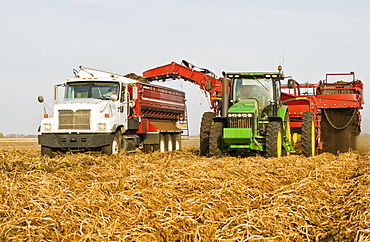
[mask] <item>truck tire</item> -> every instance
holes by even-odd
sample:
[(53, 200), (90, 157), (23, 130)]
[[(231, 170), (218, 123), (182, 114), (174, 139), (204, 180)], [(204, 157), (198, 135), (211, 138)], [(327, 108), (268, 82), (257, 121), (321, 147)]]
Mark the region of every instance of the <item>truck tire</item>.
[(211, 127), (209, 141), (209, 153), (211, 156), (215, 156), (219, 157), (222, 156), (223, 152), (222, 145), (223, 123), (219, 122), (216, 122), (211, 125)]
[[(159, 134), (159, 144), (158, 149), (155, 149), (160, 151), (158, 152), (165, 152), (166, 150), (166, 144), (165, 139), (163, 134)], [(155, 148), (156, 148), (154, 145), (152, 146)]]
[(268, 123), (266, 131), (266, 156), (269, 157), (280, 157), (282, 156), (283, 144), (283, 139), (282, 126), (281, 122), (277, 121), (272, 121)]
[(172, 137), (173, 146), (173, 150), (180, 150), (181, 148), (181, 134), (173, 134)]
[(54, 158), (55, 156), (52, 150), (52, 148), (44, 146), (41, 146), (41, 155), (43, 156), (47, 156), (51, 158)]
[(315, 146), (315, 132), (314, 117), (314, 113), (312, 112), (304, 112), (302, 118), (302, 125), (301, 129), (302, 141), (302, 151), (303, 155), (307, 157), (314, 156), (316, 147)]
[(212, 112), (205, 112), (202, 117), (202, 119), (200, 129), (200, 154), (201, 156), (205, 156), (209, 155), (210, 150), (209, 147), (209, 141), (210, 135), (211, 125), (215, 116), (216, 115)]
[(165, 146), (166, 146), (165, 150), (168, 151), (173, 151), (173, 141), (171, 135), (172, 134), (167, 134), (164, 136), (165, 142)]
[(120, 132), (117, 132), (111, 140), (110, 144), (102, 147), (101, 152), (104, 154), (110, 155), (115, 154), (119, 154), (121, 151), (121, 144), (122, 134), (121, 136)]

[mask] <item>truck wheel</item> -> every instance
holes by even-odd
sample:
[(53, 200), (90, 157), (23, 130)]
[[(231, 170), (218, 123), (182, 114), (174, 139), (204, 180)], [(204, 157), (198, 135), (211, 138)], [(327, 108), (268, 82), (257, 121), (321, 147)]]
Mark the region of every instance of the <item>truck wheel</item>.
[(143, 152), (145, 153), (149, 153), (153, 152), (153, 146), (150, 144), (144, 144), (143, 147)]
[(202, 117), (202, 119), (200, 129), (200, 155), (202, 156), (206, 156), (208, 155), (210, 151), (209, 146), (210, 145), (209, 142), (210, 135), (211, 125), (215, 116), (216, 115), (212, 112), (205, 112)]
[(41, 146), (41, 155), (43, 156), (47, 156), (51, 158), (54, 158), (55, 156), (53, 153), (52, 148), (44, 146)]
[(268, 123), (266, 131), (266, 156), (269, 157), (282, 157), (283, 143), (282, 126), (280, 122), (276, 121), (272, 121)]
[(307, 157), (316, 155), (315, 154), (315, 134), (314, 117), (314, 113), (312, 112), (304, 112), (302, 118), (302, 125), (301, 129), (302, 141), (302, 153)]
[(212, 124), (210, 132), (209, 143), (209, 154), (212, 156), (216, 156), (218, 157), (222, 156), (222, 141), (223, 127), (223, 123), (219, 122), (216, 122)]
[(172, 137), (173, 146), (173, 150), (180, 150), (181, 148), (181, 134), (173, 134)]
[(165, 139), (163, 135), (164, 134), (159, 134), (159, 146), (158, 148), (160, 152), (165, 152), (166, 150), (166, 144)]
[(128, 142), (129, 142), (127, 138), (122, 137), (121, 140), (119, 149), (119, 153), (123, 153), (127, 151), (128, 151)]
[(171, 135), (172, 134), (167, 134), (164, 136), (166, 148), (164, 149), (167, 151), (173, 151), (173, 141)]
[(113, 139), (111, 141), (110, 145), (109, 145), (102, 147), (101, 153), (109, 155), (115, 154), (119, 154), (120, 153), (121, 143), (121, 138), (117, 135), (115, 135)]

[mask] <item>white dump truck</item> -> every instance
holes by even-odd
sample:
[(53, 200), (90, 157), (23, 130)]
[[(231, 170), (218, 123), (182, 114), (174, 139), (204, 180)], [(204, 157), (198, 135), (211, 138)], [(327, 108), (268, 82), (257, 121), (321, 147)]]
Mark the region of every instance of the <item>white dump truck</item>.
[[(169, 151), (181, 148), (181, 129), (176, 125), (186, 119), (185, 93), (176, 89), (150, 84), (144, 81), (134, 80), (121, 75), (80, 66), (78, 71), (74, 70), (74, 77), (54, 86), (54, 106), (49, 112), (42, 96), (38, 97), (39, 102), (44, 104), (45, 113), (39, 128), (38, 142), (41, 146), (41, 154), (52, 157), (56, 154), (72, 151), (100, 151), (108, 155), (132, 150), (141, 149), (146, 152), (158, 151)], [(64, 95), (63, 99), (58, 99), (58, 88), (64, 88)]]

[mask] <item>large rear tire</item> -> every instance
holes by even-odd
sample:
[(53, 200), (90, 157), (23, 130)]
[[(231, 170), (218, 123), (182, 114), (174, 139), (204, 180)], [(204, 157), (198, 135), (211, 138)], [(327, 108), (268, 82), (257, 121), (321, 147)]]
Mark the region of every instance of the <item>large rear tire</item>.
[(314, 117), (314, 113), (312, 112), (304, 112), (302, 118), (302, 126), (301, 130), (302, 140), (302, 151), (303, 155), (307, 157), (314, 156), (316, 147), (315, 144), (315, 132)]
[(209, 141), (209, 153), (211, 156), (215, 156), (219, 157), (222, 156), (223, 152), (222, 145), (223, 125), (224, 124), (220, 122), (216, 122), (211, 125), (211, 127)]
[(202, 117), (201, 125), (200, 130), (200, 154), (201, 156), (205, 156), (209, 155), (210, 149), (209, 145), (210, 145), (209, 141), (210, 135), (211, 125), (215, 116), (216, 115), (212, 112), (205, 112)]
[(283, 144), (283, 139), (282, 126), (281, 122), (277, 121), (272, 121), (268, 123), (266, 131), (266, 156), (269, 157), (280, 157), (282, 156)]

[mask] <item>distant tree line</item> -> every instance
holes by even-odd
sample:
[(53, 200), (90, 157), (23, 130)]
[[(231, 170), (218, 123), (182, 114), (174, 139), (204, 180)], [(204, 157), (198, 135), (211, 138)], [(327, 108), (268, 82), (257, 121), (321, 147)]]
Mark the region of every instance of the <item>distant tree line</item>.
[(31, 135), (27, 134), (29, 135), (21, 134), (9, 134), (5, 135), (2, 133), (0, 133), (0, 138), (37, 138), (37, 135)]

